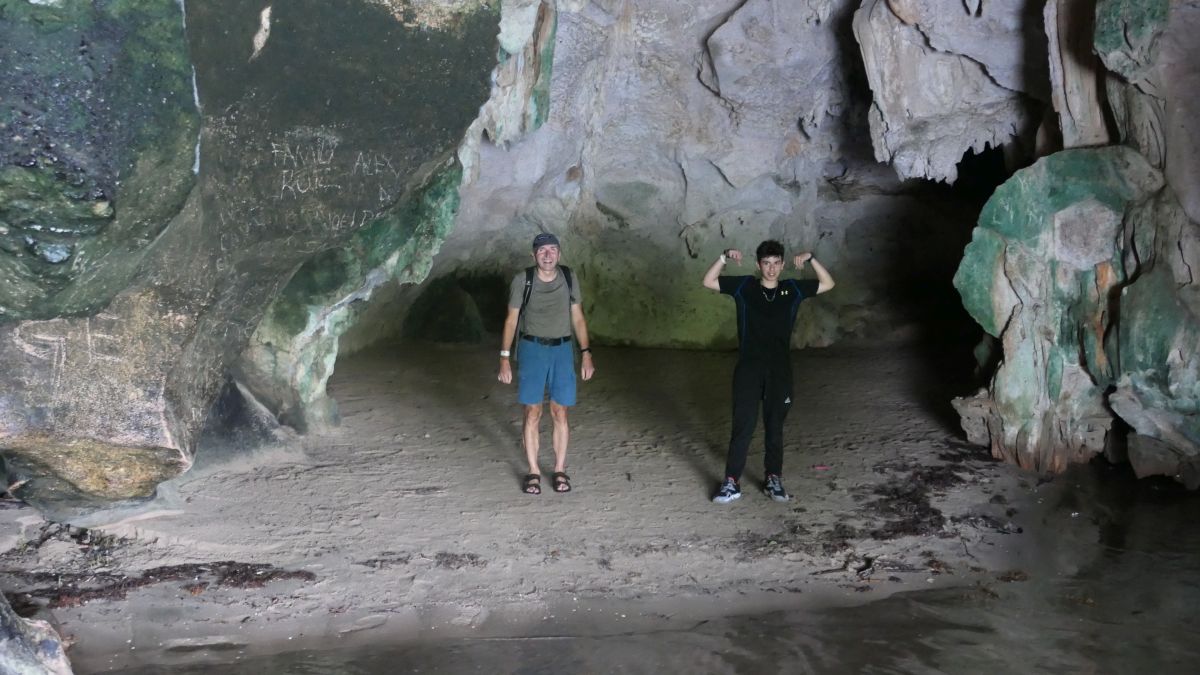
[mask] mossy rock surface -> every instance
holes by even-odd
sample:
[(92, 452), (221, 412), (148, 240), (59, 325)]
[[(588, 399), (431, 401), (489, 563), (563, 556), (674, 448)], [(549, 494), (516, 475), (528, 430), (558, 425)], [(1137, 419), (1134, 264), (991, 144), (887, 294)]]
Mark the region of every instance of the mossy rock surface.
[(42, 318), (95, 311), (128, 284), (149, 242), (167, 226), (194, 184), (193, 168), (200, 124), (180, 4), (163, 0), (65, 1), (35, 4), (26, 0), (0, 0), (0, 113), (0, 279), (0, 320)]
[[(343, 290), (368, 287), (380, 277), (422, 278), (457, 205), (458, 166), (448, 161), (485, 99), (496, 59), (497, 7), (479, 2), (387, 3), (365, 0), (249, 4), (234, 0), (188, 3), (186, 38), (179, 4), (168, 0), (66, 0), (38, 10), (24, 0), (1, 0), (0, 47), (11, 61), (14, 30), (31, 46), (44, 34), (62, 61), (51, 74), (74, 68), (79, 36), (115, 25), (105, 74), (75, 75), (78, 89), (93, 81), (112, 86), (102, 102), (132, 101), (143, 108), (111, 110), (115, 126), (80, 127), (115, 134), (96, 155), (114, 163), (85, 166), (86, 187), (99, 187), (113, 212), (110, 218), (97, 193), (75, 197), (47, 189), (72, 180), (47, 171), (42, 158), (3, 177), (8, 190), (42, 190), (42, 200), (3, 217), (10, 234), (37, 214), (59, 213), (81, 235), (66, 261), (48, 264), (71, 272), (48, 290), (49, 272), (8, 274), (17, 255), (0, 250), (0, 294), (20, 286), (7, 280), (22, 279), (43, 295), (22, 305), (38, 310), (0, 324), (0, 454), (28, 473), (19, 495), (47, 512), (71, 513), (148, 495), (156, 483), (190, 467), (204, 417), (261, 323), (279, 337), (304, 336), (269, 354), (271, 374), (284, 376), (299, 400), (312, 400), (332, 369), (338, 335), (353, 315), (356, 290), (321, 309), (319, 322), (309, 312)], [(99, 484), (84, 470), (90, 458), (132, 480)], [(193, 62), (203, 116), (199, 137), (192, 82)], [(294, 277), (296, 285), (265, 323), (272, 302)], [(166, 101), (155, 86), (180, 85)], [(169, 37), (174, 57), (155, 47)], [(43, 257), (56, 258), (62, 251), (42, 246)], [(22, 262), (38, 253), (21, 248)], [(173, 77), (153, 78), (163, 68)], [(42, 112), (60, 107), (50, 100)]]
[(1157, 42), (1167, 25), (1170, 8), (1170, 0), (1100, 0), (1096, 6), (1096, 20), (1094, 32), (1094, 46), (1107, 68), (1130, 80), (1140, 79), (1154, 65), (1157, 54)]

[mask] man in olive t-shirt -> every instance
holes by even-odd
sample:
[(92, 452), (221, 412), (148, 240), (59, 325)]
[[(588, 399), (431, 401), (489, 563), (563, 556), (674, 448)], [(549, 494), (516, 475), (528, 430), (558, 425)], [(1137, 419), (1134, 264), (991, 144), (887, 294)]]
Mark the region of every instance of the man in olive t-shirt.
[(534, 237), (532, 248), (536, 264), (527, 302), (522, 311), (527, 275), (523, 270), (512, 279), (507, 315), (503, 330), (498, 379), (505, 384), (512, 383), (510, 351), (520, 321), (522, 333), (518, 346), (518, 400), (524, 407), (523, 440), (529, 471), (523, 482), (523, 491), (529, 494), (541, 494), (539, 461), (540, 421), (546, 391), (549, 387), (555, 461), (552, 486), (557, 493), (571, 490), (570, 478), (565, 472), (567, 447), (569, 439), (568, 410), (576, 401), (572, 331), (580, 346), (582, 364), (580, 374), (585, 381), (592, 377), (594, 370), (586, 323), (582, 309), (579, 278), (570, 278), (559, 266), (560, 251), (558, 239), (550, 233), (541, 233)]

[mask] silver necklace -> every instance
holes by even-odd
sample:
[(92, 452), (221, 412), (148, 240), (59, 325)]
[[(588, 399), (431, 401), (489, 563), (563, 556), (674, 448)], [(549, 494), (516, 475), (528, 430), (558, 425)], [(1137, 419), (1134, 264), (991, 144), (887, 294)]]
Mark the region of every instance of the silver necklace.
[(762, 293), (764, 298), (767, 302), (772, 302), (778, 295), (779, 288), (778, 286), (773, 289), (776, 292), (769, 296), (768, 296), (765, 288), (761, 288)]

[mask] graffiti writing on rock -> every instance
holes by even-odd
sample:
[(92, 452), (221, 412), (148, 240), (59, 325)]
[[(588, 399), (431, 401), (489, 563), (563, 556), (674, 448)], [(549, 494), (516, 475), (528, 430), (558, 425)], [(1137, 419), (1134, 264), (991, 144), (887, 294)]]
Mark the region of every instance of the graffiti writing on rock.
[(334, 232), (354, 231), (363, 228), (377, 217), (377, 213), (370, 210), (359, 210), (355, 209), (349, 213), (333, 213), (328, 215), (327, 224), (328, 229)]
[(338, 142), (336, 138), (317, 137), (307, 142), (271, 142), (272, 165), (279, 167), (289, 167), (294, 169), (317, 166), (328, 166), (332, 164)]
[(353, 175), (371, 176), (386, 175), (397, 177), (401, 174), (393, 165), (391, 157), (385, 153), (377, 151), (358, 152), (351, 173)]
[(296, 198), (309, 193), (340, 189), (341, 185), (333, 181), (333, 171), (327, 167), (310, 167), (302, 169), (284, 169), (281, 173), (281, 184), (278, 197), (281, 201), (285, 196)]

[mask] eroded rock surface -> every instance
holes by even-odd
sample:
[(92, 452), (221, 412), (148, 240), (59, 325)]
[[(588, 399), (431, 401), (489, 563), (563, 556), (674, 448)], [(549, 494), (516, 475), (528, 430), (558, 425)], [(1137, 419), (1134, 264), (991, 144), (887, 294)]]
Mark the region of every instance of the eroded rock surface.
[[(838, 291), (802, 308), (794, 345), (827, 345), (845, 337), (887, 335), (912, 324), (914, 312), (939, 304), (979, 205), (918, 182), (905, 182), (873, 158), (866, 118), (870, 98), (851, 24), (857, 1), (705, 0), (691, 4), (623, 1), (607, 3), (558, 2), (548, 114), (542, 126), (500, 144), (489, 130), (467, 166), (458, 217), (431, 273), (430, 286), (445, 279), (472, 298), (487, 329), (495, 331), (504, 311), (479, 280), (497, 278), (502, 286), (516, 270), (529, 264), (529, 240), (541, 229), (561, 237), (565, 263), (579, 271), (591, 335), (601, 344), (717, 348), (733, 345), (737, 332), (727, 306), (697, 283), (721, 249), (737, 246), (749, 252), (764, 238), (780, 238), (791, 251), (811, 249), (838, 278)], [(348, 350), (376, 341), (401, 319), (426, 288), (398, 289), (385, 289), (346, 334), (342, 344)], [(729, 274), (751, 273), (746, 265), (729, 267)]]
[[(1106, 96), (1124, 146), (1053, 154), (1000, 187), (986, 207), (955, 281), (967, 308), (988, 332), (1002, 338), (1005, 358), (987, 392), (955, 402), (971, 440), (990, 446), (994, 454), (1031, 468), (1057, 470), (1100, 452), (1129, 461), (1138, 475), (1169, 475), (1194, 488), (1200, 485), (1200, 363), (1194, 353), (1200, 334), (1200, 289), (1194, 271), (1200, 268), (1200, 228), (1187, 206), (1198, 188), (1192, 179), (1198, 146), (1190, 126), (1200, 54), (1189, 37), (1200, 24), (1200, 3), (1130, 2), (1115, 0), (1097, 4), (1094, 46), (1107, 72)], [(1086, 142), (1073, 123), (1069, 76), (1055, 96), (1065, 131)], [(1088, 31), (1087, 23), (1059, 22), (1058, 30)], [(1114, 414), (1132, 431), (1113, 436)], [(1061, 44), (1079, 43), (1080, 35)]]
[(12, 675), (71, 675), (73, 671), (66, 655), (62, 639), (46, 621), (22, 619), (12, 608), (6, 597), (0, 595), (0, 672)]
[(1126, 279), (1122, 261), (1125, 212), (1150, 198), (1162, 185), (1162, 175), (1131, 149), (1115, 148), (1063, 151), (1040, 160), (999, 187), (986, 206), (954, 281), (969, 312), (989, 333), (1001, 339), (1005, 355), (988, 392), (990, 408), (958, 404), (972, 441), (991, 446), (994, 455), (1034, 470), (1057, 471), (1104, 450), (1112, 420), (1105, 408), (1105, 391), (1118, 378), (1118, 351), (1104, 341), (1115, 319), (1111, 298)]
[(200, 119), (184, 33), (184, 17), (178, 4), (153, 0), (111, 2), (3, 0), (0, 4), (0, 163), (0, 320), (36, 319), (95, 312), (129, 284), (153, 240), (180, 209), (193, 186)]
[(915, 0), (867, 0), (855, 15), (854, 29), (874, 97), (869, 118), (876, 159), (890, 163), (901, 177), (924, 177), (953, 183), (957, 177), (957, 165), (965, 152), (1012, 144), (1031, 145), (1031, 135), (1040, 118), (1040, 102), (1048, 99), (1045, 38), (1041, 35), (1042, 21), (1035, 3), (977, 3), (973, 12), (969, 4), (922, 2)]
[(1108, 144), (1110, 136), (1101, 86), (1101, 62), (1092, 49), (1091, 39), (1096, 4), (1090, 0), (1051, 0), (1045, 4), (1044, 17), (1049, 46), (1048, 64), (1052, 87), (1052, 102), (1058, 117), (1062, 148), (1095, 146)]
[[(96, 316), (10, 323), (0, 326), (0, 357), (7, 365), (0, 378), (0, 444), (15, 494), (62, 518), (102, 504), (152, 495), (156, 483), (189, 467), (199, 428), (235, 357), (242, 352), (272, 299), (307, 259), (356, 237), (385, 236), (372, 226), (409, 207), (406, 195), (444, 167), (487, 95), (487, 75), (495, 64), (496, 11), (480, 3), (450, 2), (434, 23), (421, 23), (431, 3), (398, 7), (366, 2), (336, 5), (313, 1), (263, 8), (230, 1), (189, 5), (187, 34), (204, 112), (197, 183), (182, 208), (153, 224), (159, 234), (144, 245), (137, 279)], [(155, 179), (155, 166), (139, 164), (125, 184)], [(114, 207), (120, 222), (122, 198), (118, 192)], [(194, 147), (190, 143), (185, 156), (191, 166)], [(419, 235), (410, 228), (401, 237)]]
[[(1065, 156), (1015, 182), (1000, 228), (977, 234), (960, 288), (975, 318), (1004, 342), (1007, 362), (990, 395), (973, 401), (974, 435), (1022, 465), (1055, 468), (1105, 446), (1111, 415), (1102, 410), (1104, 387), (1117, 386), (1137, 435), (1130, 447), (1144, 467), (1184, 466), (1163, 453), (1188, 453), (1191, 363), (1176, 345), (1189, 340), (1195, 215), (1200, 212), (1195, 123), (1197, 2), (1099, 1), (1094, 44), (1072, 18), (1087, 2), (1032, 3), (823, 0), (700, 0), (691, 3), (569, 0), (360, 0), (337, 7), (314, 1), (251, 7), (225, 0), (188, 7), (186, 45), (183, 17), (146, 0), (101, 3), (0, 1), (65, 25), (30, 58), (7, 46), (36, 40), (25, 18), (1, 26), (0, 60), (20, 75), (0, 86), (40, 92), (20, 108), (2, 108), (20, 134), (4, 134), (6, 165), (0, 177), (0, 271), (6, 322), (0, 325), (0, 447), (20, 495), (63, 516), (100, 502), (140, 499), (191, 463), (197, 431), (228, 374), (284, 422), (305, 430), (337, 419), (324, 387), (338, 353), (396, 332), (437, 337), (456, 327), (413, 301), (446, 298), (471, 317), (460, 332), (481, 337), (505, 302), (488, 291), (527, 263), (530, 236), (555, 231), (584, 286), (591, 331), (598, 344), (713, 348), (732, 344), (735, 332), (727, 305), (699, 288), (698, 280), (718, 251), (778, 237), (791, 251), (812, 250), (838, 278), (838, 291), (803, 307), (795, 347), (896, 335), (923, 312), (954, 313), (958, 300), (943, 296), (979, 203), (919, 179), (955, 182), (965, 155), (1001, 147), (1011, 162), (1030, 158), (1033, 132), (1053, 99), (1066, 145), (1095, 145), (1115, 137), (1134, 150)], [(1139, 310), (1110, 314), (1117, 288), (1138, 299), (1138, 283), (1178, 292), (1138, 303), (1182, 323), (1172, 330)], [(1112, 350), (1115, 335), (1157, 346), (1135, 372), (1118, 369)], [(47, 92), (58, 82), (99, 116), (80, 127)], [(164, 68), (156, 79), (120, 64), (147, 46)], [(1103, 92), (1092, 87), (1092, 43), (1105, 70)], [(64, 48), (78, 38), (95, 47), (77, 56)], [(1172, 197), (1151, 196), (1165, 173)], [(1148, 239), (1135, 250), (1125, 241), (1134, 229)], [(396, 326), (416, 306), (413, 327)]]
[(1129, 225), (1130, 247), (1125, 261), (1137, 277), (1120, 295), (1121, 317), (1119, 333), (1121, 376), (1108, 400), (1112, 410), (1134, 430), (1126, 454), (1138, 476), (1161, 475), (1174, 476), (1193, 489), (1200, 487), (1200, 357), (1195, 346), (1200, 343), (1200, 282), (1195, 275), (1200, 266), (1200, 227), (1185, 215), (1172, 190), (1167, 190), (1131, 214)]
[[(492, 90), (458, 146), (457, 160), (431, 161), (408, 178), (400, 200), (367, 218), (369, 222), (343, 247), (318, 254), (304, 263), (270, 306), (245, 352), (234, 367), (234, 377), (285, 425), (306, 431), (330, 426), (338, 420), (336, 401), (326, 394), (326, 384), (335, 366), (341, 335), (359, 320), (362, 308), (386, 283), (415, 284), (424, 280), (457, 214), (460, 184), (477, 176), (479, 147), (484, 143), (504, 145), (541, 126), (547, 114), (556, 21), (554, 4), (543, 0), (511, 0), (500, 7), (498, 64), (492, 74)], [(395, 172), (386, 156), (375, 152), (363, 160), (363, 175)]]

